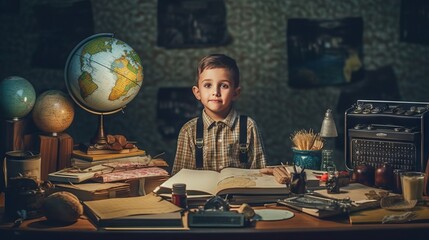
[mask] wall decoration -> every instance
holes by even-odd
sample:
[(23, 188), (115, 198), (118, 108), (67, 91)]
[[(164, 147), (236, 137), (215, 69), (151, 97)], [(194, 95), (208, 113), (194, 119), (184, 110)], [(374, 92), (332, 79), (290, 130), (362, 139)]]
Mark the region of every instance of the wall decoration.
[(401, 4), (400, 21), (400, 40), (404, 42), (414, 43), (421, 44), (429, 45), (429, 33), (428, 29), (429, 23), (429, 1), (425, 0), (402, 0)]
[(287, 36), (287, 41), (289, 68), (289, 86), (298, 88), (345, 84), (360, 79), (363, 71), (363, 22), (362, 18), (342, 18), (344, 19), (326, 20), (300, 19), (288, 19)]
[(202, 106), (200, 102), (194, 97), (191, 87), (168, 87), (164, 88), (160, 88), (158, 91), (157, 114), (157, 118), (158, 130), (163, 137), (169, 139), (177, 139), (178, 134), (182, 126), (189, 120), (199, 115), (202, 110)]
[(226, 8), (223, 0), (158, 0), (158, 45), (162, 47), (171, 48), (186, 48), (197, 47), (218, 46), (228, 44), (230, 39), (227, 29), (226, 16)]

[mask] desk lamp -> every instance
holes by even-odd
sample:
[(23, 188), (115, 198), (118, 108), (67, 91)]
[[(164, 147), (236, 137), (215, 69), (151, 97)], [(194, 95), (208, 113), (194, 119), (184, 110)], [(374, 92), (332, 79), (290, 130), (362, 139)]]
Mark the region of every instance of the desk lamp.
[(322, 161), (321, 170), (326, 171), (328, 170), (328, 167), (334, 167), (335, 169), (335, 165), (333, 161), (334, 151), (334, 138), (338, 137), (338, 135), (334, 119), (333, 118), (331, 109), (327, 109), (323, 120), (322, 123), (319, 135), (323, 138), (325, 139), (325, 146), (323, 150), (322, 151)]

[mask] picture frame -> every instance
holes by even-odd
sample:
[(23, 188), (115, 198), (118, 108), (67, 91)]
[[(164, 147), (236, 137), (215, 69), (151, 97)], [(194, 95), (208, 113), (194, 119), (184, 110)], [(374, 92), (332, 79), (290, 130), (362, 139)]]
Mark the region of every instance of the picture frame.
[(207, 0), (203, 1), (195, 0), (158, 0), (158, 28), (157, 45), (161, 47), (170, 48), (196, 48), (225, 45), (229, 43), (231, 39), (227, 30), (226, 13), (226, 7), (223, 0)]
[(297, 88), (301, 88), (318, 87), (332, 85), (337, 85), (350, 83), (361, 78), (363, 73), (363, 21), (361, 17), (351, 17), (353, 18), (329, 19), (314, 19), (296, 18), (288, 19), (287, 34), (288, 63), (289, 71), (289, 86)]

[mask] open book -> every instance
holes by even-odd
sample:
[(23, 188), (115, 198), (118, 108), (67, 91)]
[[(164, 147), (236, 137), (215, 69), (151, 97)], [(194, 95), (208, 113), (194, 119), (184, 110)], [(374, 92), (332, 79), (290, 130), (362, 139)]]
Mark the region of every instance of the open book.
[(273, 175), (269, 175), (260, 173), (259, 169), (225, 168), (219, 172), (208, 170), (198, 170), (182, 169), (176, 174), (170, 178), (153, 191), (162, 196), (171, 196), (172, 187), (174, 183), (185, 183), (187, 191), (188, 198), (192, 199), (193, 197), (197, 198), (232, 194), (231, 195), (239, 194), (246, 195), (280, 195), (289, 193), (289, 191), (285, 184), (281, 184), (276, 181)]

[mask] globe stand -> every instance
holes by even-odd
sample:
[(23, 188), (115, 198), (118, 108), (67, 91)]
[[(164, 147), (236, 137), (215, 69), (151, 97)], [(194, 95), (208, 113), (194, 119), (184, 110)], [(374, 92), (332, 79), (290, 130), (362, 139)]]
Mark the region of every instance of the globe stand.
[(95, 139), (95, 143), (100, 146), (108, 145), (107, 144), (107, 142), (106, 137), (104, 131), (104, 115), (102, 114), (100, 114), (98, 128), (98, 133)]
[(108, 143), (107, 144), (107, 139), (105, 135), (104, 128), (104, 114), (99, 114), (99, 120), (97, 132), (95, 137), (94, 138), (94, 144), (90, 146), (89, 147), (87, 151), (88, 154), (97, 154), (98, 151), (101, 155), (101, 153), (105, 153), (104, 149), (105, 150), (109, 150), (110, 149)]

